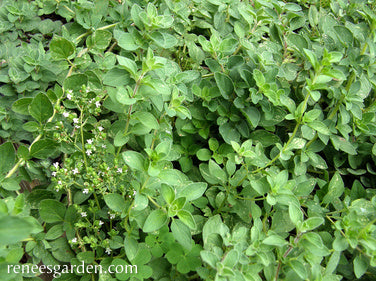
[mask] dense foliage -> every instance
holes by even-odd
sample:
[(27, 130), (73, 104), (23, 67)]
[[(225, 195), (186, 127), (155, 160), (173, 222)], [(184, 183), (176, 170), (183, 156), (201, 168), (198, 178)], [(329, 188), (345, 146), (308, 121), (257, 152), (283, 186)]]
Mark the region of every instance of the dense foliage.
[(138, 265), (138, 274), (62, 274), (59, 280), (237, 280), (241, 281), (274, 280), (376, 280), (376, 126), (375, 5), (372, 0), (298, 0), (289, 2), (274, 0), (164, 0), (146, 1), (124, 0), (50, 0), (20, 1), (3, 0), (0, 5), (0, 135), (2, 142), (0, 149), (0, 280), (42, 280), (31, 274), (7, 274), (8, 264), (26, 264), (62, 265), (67, 264)]

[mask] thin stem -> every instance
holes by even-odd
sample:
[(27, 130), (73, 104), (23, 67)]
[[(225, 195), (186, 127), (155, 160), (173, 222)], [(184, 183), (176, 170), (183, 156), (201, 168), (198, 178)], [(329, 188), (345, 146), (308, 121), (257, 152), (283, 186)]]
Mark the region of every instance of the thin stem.
[[(280, 259), (279, 261), (275, 277), (275, 281), (277, 281), (278, 280), (279, 272), (281, 268), (282, 264), (282, 262)], [(294, 247), (294, 245), (290, 245), (288, 249), (285, 252), (283, 256), (283, 258), (286, 258), (293, 249)], [(301, 237), (302, 233), (299, 232), (294, 240), (294, 244), (297, 244)]]
[[(132, 103), (129, 107), (128, 113), (127, 116), (127, 120), (125, 128), (123, 135), (124, 136), (127, 134), (129, 127), (131, 115), (132, 113), (133, 105)], [(137, 93), (138, 90), (141, 84), (143, 78), (146, 73), (142, 73), (140, 77), (136, 82), (136, 84), (131, 98), (134, 98)], [(118, 149), (117, 154), (116, 152), (116, 157), (118, 157), (123, 146), (120, 146)]]

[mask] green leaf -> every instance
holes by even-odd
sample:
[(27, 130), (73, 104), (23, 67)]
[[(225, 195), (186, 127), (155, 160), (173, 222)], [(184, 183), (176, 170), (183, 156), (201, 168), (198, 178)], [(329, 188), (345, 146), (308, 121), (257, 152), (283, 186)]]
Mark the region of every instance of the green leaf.
[(143, 125), (150, 129), (157, 129), (159, 128), (159, 124), (157, 120), (152, 113), (148, 112), (140, 111), (138, 111), (132, 114), (132, 118), (134, 118), (141, 122)]
[(169, 185), (162, 183), (161, 186), (161, 193), (163, 197), (166, 202), (166, 203), (170, 204), (174, 201), (175, 197), (175, 192), (173, 188)]
[(129, 150), (122, 153), (122, 156), (126, 164), (132, 169), (140, 171), (144, 171), (145, 170), (144, 163), (145, 159), (143, 155), (135, 151), (134, 151)]
[(51, 54), (53, 59), (58, 60), (62, 60), (66, 59), (72, 55), (75, 51), (75, 45), (70, 41), (64, 38), (60, 37), (54, 37), (51, 42), (50, 45)]
[(64, 91), (72, 90), (73, 91), (80, 91), (83, 85), (87, 85), (88, 81), (88, 76), (84, 74), (74, 74), (65, 79), (63, 85)]
[(5, 216), (0, 219), (0, 245), (5, 247), (18, 242), (28, 237), (32, 232), (34, 228), (32, 224), (23, 218), (9, 216)]
[(223, 183), (227, 182), (227, 177), (226, 172), (222, 169), (221, 169), (219, 165), (214, 162), (213, 160), (209, 160), (209, 171), (212, 176), (216, 178), (221, 182)]
[(152, 211), (147, 218), (144, 224), (143, 229), (144, 232), (151, 232), (155, 231), (159, 229), (163, 226), (168, 222), (168, 217), (166, 213), (162, 210), (161, 209), (157, 209)]
[(314, 69), (317, 70), (319, 68), (319, 64), (316, 54), (312, 51), (308, 49), (303, 49), (305, 54), (309, 60)]
[(201, 197), (204, 193), (207, 187), (207, 183), (199, 182), (195, 183), (191, 183), (183, 187), (183, 189), (178, 193), (179, 197), (185, 197), (187, 201), (192, 201)]
[(229, 99), (230, 97), (234, 91), (234, 86), (232, 81), (230, 77), (227, 76), (227, 75), (220, 72), (215, 72), (214, 75), (215, 80), (222, 96), (226, 99)]
[(200, 252), (200, 255), (203, 261), (210, 265), (211, 267), (215, 269), (218, 267), (216, 265), (218, 261), (219, 263), (219, 258), (213, 253), (209, 251), (205, 250), (204, 250)]
[(368, 267), (368, 263), (366, 259), (363, 255), (357, 255), (354, 260), (353, 262), (354, 268), (354, 272), (356, 277), (358, 278), (362, 277), (367, 270)]
[(290, 263), (290, 265), (297, 275), (304, 280), (306, 280), (308, 278), (308, 274), (306, 269), (303, 263), (298, 260), (291, 260)]
[(50, 228), (46, 234), (45, 239), (48, 240), (54, 240), (58, 238), (63, 235), (64, 231), (63, 229), (63, 225), (61, 224), (57, 224)]
[(322, 224), (324, 223), (324, 219), (321, 217), (311, 217), (309, 218), (303, 222), (302, 226), (300, 230), (302, 232), (304, 232), (312, 230), (318, 227)]
[(251, 133), (250, 138), (256, 142), (260, 142), (263, 146), (263, 147), (267, 147), (275, 144), (280, 142), (280, 140), (278, 136), (265, 130), (256, 130)]
[(341, 254), (342, 253), (338, 251), (334, 251), (331, 256), (326, 266), (325, 270), (324, 275), (329, 275), (333, 273), (336, 269), (338, 265), (340, 258)]
[(253, 128), (256, 128), (258, 126), (261, 116), (261, 115), (258, 109), (254, 107), (247, 107), (241, 110), (241, 111), (244, 116), (247, 120), (249, 124), (251, 124)]
[(112, 33), (106, 30), (96, 30), (92, 36), (90, 42), (87, 42), (90, 44), (87, 44), (90, 49), (92, 47), (98, 50), (104, 51), (107, 48), (111, 41), (112, 37)]
[(4, 180), (1, 183), (2, 188), (4, 188), (5, 190), (16, 191), (14, 190), (19, 190), (21, 188), (19, 184), (19, 181), (14, 178), (8, 178)]
[(20, 98), (12, 104), (12, 110), (17, 113), (25, 115), (29, 115), (29, 106), (30, 104), (33, 100), (33, 98)]
[(115, 193), (112, 193), (104, 195), (104, 199), (106, 204), (110, 209), (120, 213), (123, 212), (127, 205), (126, 204), (124, 197), (119, 194)]
[(313, 121), (309, 123), (306, 124), (310, 127), (320, 133), (326, 135), (330, 135), (331, 133), (327, 126), (322, 122), (320, 121)]
[(119, 46), (124, 49), (128, 51), (133, 51), (137, 50), (140, 46), (136, 43), (134, 38), (132, 35), (132, 34), (120, 31), (116, 31), (115, 33), (114, 31), (114, 36), (117, 41)]
[(338, 25), (333, 27), (337, 35), (339, 40), (344, 44), (349, 47), (353, 45), (353, 40), (354, 40), (352, 32), (347, 28), (348, 27)]
[(22, 125), (22, 128), (26, 131), (31, 132), (35, 132), (39, 130), (41, 126), (37, 122), (33, 121), (30, 121)]
[(178, 211), (177, 215), (182, 222), (186, 225), (193, 230), (195, 230), (197, 226), (195, 221), (191, 213), (185, 210), (181, 210), (179, 211)]
[(1, 157), (0, 166), (0, 178), (1, 176), (1, 175), (7, 173), (13, 166), (16, 158), (15, 154), (15, 150), (13, 144), (10, 142), (6, 142), (1, 145), (0, 146), (0, 153)]
[(135, 77), (137, 72), (137, 64), (132, 60), (126, 57), (120, 56), (118, 55), (116, 56), (119, 63), (125, 69), (132, 75)]
[(175, 36), (172, 35), (164, 32), (154, 31), (150, 36), (151, 39), (159, 46), (165, 49), (169, 49), (175, 46), (178, 42), (178, 41)]
[(240, 135), (233, 123), (227, 123), (220, 125), (219, 130), (220, 133), (226, 143), (231, 144), (231, 141), (238, 142), (239, 142), (240, 138)]
[(39, 93), (38, 95), (34, 97), (33, 101), (30, 103), (29, 107), (29, 111), (30, 115), (40, 123), (42, 123), (48, 120), (53, 114), (53, 107), (50, 101), (46, 95), (42, 93)]
[(192, 247), (192, 236), (190, 231), (188, 227), (180, 220), (174, 219), (171, 224), (171, 230), (174, 237), (178, 242), (181, 245), (188, 251), (190, 251)]
[(56, 200), (48, 199), (46, 199), (40, 202), (39, 213), (42, 220), (48, 223), (52, 223), (59, 222), (63, 221), (65, 216), (66, 208), (64, 204)]
[(344, 183), (340, 174), (338, 173), (340, 172), (336, 172), (333, 176), (329, 184), (328, 191), (328, 192), (324, 197), (322, 201), (325, 204), (327, 204), (334, 201), (334, 200), (342, 195), (344, 191)]
[(116, 87), (127, 85), (131, 80), (130, 76), (127, 70), (116, 67), (115, 67), (111, 69), (103, 76), (103, 84)]
[(53, 141), (49, 139), (44, 139), (36, 142), (31, 145), (30, 150), (30, 156), (36, 158), (40, 159), (44, 159), (49, 157), (56, 152), (57, 146), (57, 144)]
[(262, 241), (263, 244), (275, 246), (281, 247), (289, 243), (279, 235), (272, 235), (270, 236), (269, 236)]
[(207, 161), (211, 159), (212, 155), (212, 153), (206, 148), (203, 148), (199, 149), (196, 153), (197, 158), (201, 161)]
[(290, 204), (289, 207), (289, 215), (292, 222), (293, 222), (295, 226), (299, 226), (300, 224), (303, 220), (303, 214), (300, 208), (294, 204)]

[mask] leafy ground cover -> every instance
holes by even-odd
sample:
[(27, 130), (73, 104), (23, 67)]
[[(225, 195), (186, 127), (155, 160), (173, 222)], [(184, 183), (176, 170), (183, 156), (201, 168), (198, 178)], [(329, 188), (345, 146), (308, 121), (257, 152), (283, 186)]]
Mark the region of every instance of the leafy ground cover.
[(187, 0), (125, 1), (103, 0), (17, 1), (3, 0), (0, 6), (0, 135), (2, 143), (0, 147), (0, 271), (2, 280), (42, 280), (34, 274), (7, 273), (8, 265), (27, 264), (62, 265), (99, 264), (106, 268), (112, 265), (137, 265), (138, 273), (62, 274), (58, 280), (240, 280), (323, 280), (376, 280), (376, 250), (376, 146), (375, 5), (372, 0), (300, 0), (288, 2), (273, 0)]

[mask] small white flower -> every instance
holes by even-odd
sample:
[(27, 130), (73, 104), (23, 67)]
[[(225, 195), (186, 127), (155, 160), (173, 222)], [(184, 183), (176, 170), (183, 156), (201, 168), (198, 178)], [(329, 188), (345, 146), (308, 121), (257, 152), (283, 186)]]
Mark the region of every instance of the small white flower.
[(99, 126), (98, 129), (100, 131), (102, 131), (104, 128), (101, 126)]
[(89, 193), (89, 189), (85, 188), (82, 192), (85, 194), (88, 194)]
[(106, 145), (104, 144), (102, 144), (102, 148), (106, 149), (104, 148), (106, 148)]
[(73, 90), (68, 90), (67, 92), (70, 94), (74, 93), (73, 92)]
[(83, 217), (87, 217), (87, 213), (85, 212), (81, 212), (81, 216)]
[(62, 181), (59, 180), (58, 183), (58, 185), (62, 185)]
[(87, 142), (88, 144), (92, 144), (93, 142), (93, 140), (92, 139), (88, 139)]
[(73, 170), (73, 174), (75, 174), (79, 173), (78, 169), (76, 168), (74, 169)]
[(75, 126), (76, 129), (80, 129), (80, 126), (79, 125), (75, 125)]
[(78, 118), (74, 118), (73, 121), (75, 124), (79, 123), (79, 119)]
[(133, 192), (134, 197), (137, 193), (137, 191), (135, 189)]
[(122, 173), (122, 168), (118, 168), (117, 171), (117, 173)]
[(110, 219), (114, 219), (115, 218), (115, 214), (113, 214), (109, 212), (107, 213), (110, 215)]
[(106, 248), (106, 251), (105, 251), (109, 256), (112, 250), (110, 248)]
[(99, 226), (103, 225), (104, 223), (104, 222), (100, 220), (99, 222)]
[(69, 113), (67, 112), (63, 112), (63, 116), (67, 118), (68, 116), (69, 118)]
[(98, 101), (97, 100), (95, 104), (98, 109), (101, 105), (102, 104)]
[(72, 95), (71, 94), (67, 94), (67, 99), (70, 100), (72, 99)]
[(92, 152), (89, 148), (86, 152), (86, 153), (89, 157), (92, 153)]
[(53, 166), (57, 169), (59, 167), (59, 163), (58, 162), (54, 162), (56, 163), (53, 163)]
[(72, 239), (71, 242), (73, 243), (77, 243), (77, 238), (76, 237)]
[(54, 178), (55, 177), (57, 173), (56, 172), (52, 172), (51, 174)]

